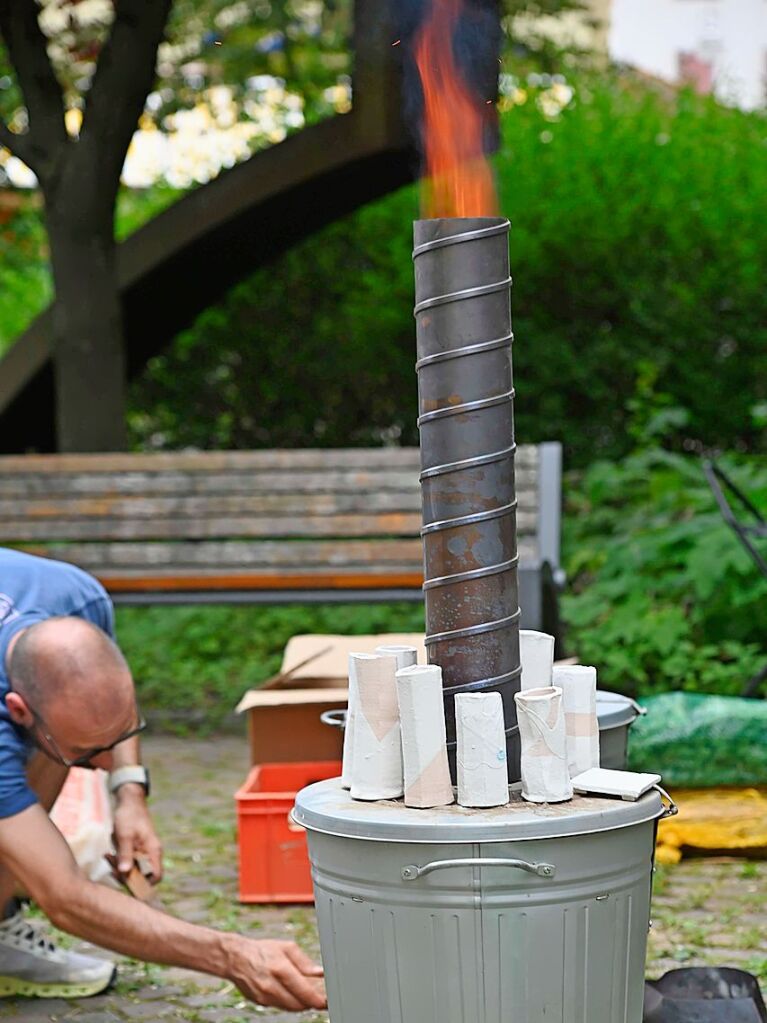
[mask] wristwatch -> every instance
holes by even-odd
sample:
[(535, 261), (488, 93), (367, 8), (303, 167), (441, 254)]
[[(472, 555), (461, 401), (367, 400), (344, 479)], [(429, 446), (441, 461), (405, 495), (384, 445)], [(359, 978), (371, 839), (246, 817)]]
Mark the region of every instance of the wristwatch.
[(114, 794), (121, 785), (128, 783), (135, 783), (143, 786), (147, 798), (150, 793), (150, 777), (148, 769), (142, 765), (128, 765), (116, 769), (109, 774), (109, 786), (110, 792)]

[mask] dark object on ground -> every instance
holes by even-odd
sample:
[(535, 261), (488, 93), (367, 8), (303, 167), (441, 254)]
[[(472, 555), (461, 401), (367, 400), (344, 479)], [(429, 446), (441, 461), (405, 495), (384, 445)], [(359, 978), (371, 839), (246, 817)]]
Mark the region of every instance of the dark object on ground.
[(741, 698), (692, 693), (676, 692), (646, 698), (642, 701), (647, 712), (632, 728), (629, 744), (629, 769), (635, 771), (656, 771), (662, 774), (665, 786), (687, 788), (708, 788), (722, 785), (739, 786), (767, 785), (767, 746), (763, 740), (767, 730), (767, 703)]
[[(767, 579), (767, 561), (753, 541), (767, 540), (767, 521), (762, 514), (749, 499), (713, 461), (705, 461), (704, 472), (725, 521), (735, 533), (743, 546), (763, 576)], [(767, 678), (767, 664), (765, 667), (747, 682), (741, 694), (745, 697), (754, 697)], [(745, 520), (739, 519), (735, 509), (744, 516)]]
[(687, 968), (670, 971), (657, 981), (646, 982), (643, 1023), (767, 1023), (767, 1011), (756, 978), (744, 970), (725, 968)]

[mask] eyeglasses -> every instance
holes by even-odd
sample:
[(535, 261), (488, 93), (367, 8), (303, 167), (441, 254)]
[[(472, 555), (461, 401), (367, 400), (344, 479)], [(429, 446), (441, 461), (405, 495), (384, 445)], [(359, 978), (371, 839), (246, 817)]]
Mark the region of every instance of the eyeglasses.
[(138, 725), (119, 737), (113, 742), (104, 746), (95, 747), (74, 758), (64, 757), (52, 736), (45, 730), (46, 726), (42, 717), (27, 703), (27, 706), (35, 721), (35, 725), (47, 744), (47, 749), (41, 748), (50, 758), (68, 768), (75, 767), (88, 767), (93, 759), (102, 754), (110, 751), (123, 742), (143, 732), (147, 726), (145, 719), (140, 716)]

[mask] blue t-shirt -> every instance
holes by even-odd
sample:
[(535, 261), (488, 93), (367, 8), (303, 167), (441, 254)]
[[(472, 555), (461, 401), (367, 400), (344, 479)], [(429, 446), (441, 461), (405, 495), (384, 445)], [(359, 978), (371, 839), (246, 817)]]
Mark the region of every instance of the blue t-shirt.
[(17, 814), (36, 802), (36, 797), (27, 784), (26, 765), (33, 748), (25, 731), (11, 721), (4, 701), (10, 687), (7, 671), (7, 650), (12, 637), (25, 628), (52, 617), (71, 616), (82, 618), (95, 624), (110, 636), (114, 636), (114, 616), (111, 601), (101, 584), (85, 572), (71, 565), (14, 551), (0, 547), (0, 819)]

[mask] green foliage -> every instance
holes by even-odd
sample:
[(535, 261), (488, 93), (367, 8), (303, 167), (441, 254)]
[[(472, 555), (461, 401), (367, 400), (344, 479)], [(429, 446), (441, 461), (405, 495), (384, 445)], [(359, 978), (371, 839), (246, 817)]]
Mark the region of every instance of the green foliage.
[[(50, 303), (53, 292), (45, 230), (38, 196), (34, 193), (28, 195), (7, 192), (9, 210), (5, 217), (1, 216), (4, 207), (0, 204), (0, 355)], [(118, 239), (124, 238), (179, 197), (179, 192), (166, 186), (158, 186), (138, 193), (123, 189), (119, 195), (116, 219), (116, 234)]]
[[(241, 92), (247, 79), (253, 76), (268, 75), (284, 79), (288, 88), (303, 96), (309, 124), (335, 111), (324, 92), (337, 83), (339, 76), (351, 74), (350, 38), (352, 29), (352, 0), (249, 0), (239, 3), (228, 0), (175, 0), (169, 23), (170, 46), (164, 51), (172, 58), (164, 64), (166, 71), (160, 82), (164, 105), (156, 111), (159, 116), (179, 107), (191, 108), (198, 102), (202, 91), (212, 86), (224, 84)], [(197, 74), (189, 75), (190, 60), (194, 60)]]
[[(578, 83), (573, 101), (557, 116), (548, 87), (519, 84), (503, 117), (504, 141), (496, 163), (503, 210), (512, 220), (518, 437), (525, 442), (562, 439), (570, 465), (585, 465), (595, 457), (618, 458), (633, 448), (638, 435), (660, 436), (673, 448), (707, 445), (757, 450), (767, 437), (767, 296), (763, 284), (767, 263), (767, 226), (755, 215), (767, 190), (767, 124), (761, 114), (746, 114), (686, 93), (674, 98), (633, 81), (605, 77)], [(411, 220), (417, 215), (417, 190), (409, 187), (322, 231), (244, 281), (152, 363), (133, 391), (131, 424), (135, 446), (200, 447), (322, 446), (415, 442), (414, 330), (412, 320)]]
[(284, 647), (293, 635), (301, 633), (368, 634), (372, 633), (423, 631), (423, 609), (420, 603), (407, 604), (293, 605), (273, 606), (117, 608), (117, 635), (135, 676), (143, 708), (181, 725), (200, 714), (211, 728), (229, 716), (242, 694), (279, 670)]
[[(582, 473), (571, 473), (566, 482), (564, 557), (569, 582), (562, 603), (568, 647), (582, 662), (598, 665), (600, 687), (642, 696), (674, 689), (736, 695), (764, 663), (764, 637), (767, 632), (767, 585), (721, 519), (696, 458), (645, 447), (618, 465), (601, 461)], [(278, 671), (284, 647), (292, 635), (305, 632), (358, 634), (423, 630), (423, 607), (419, 603), (117, 609), (119, 639), (136, 675), (143, 704), (181, 722), (197, 713), (213, 726), (225, 718), (244, 691)], [(754, 460), (726, 458), (722, 464), (759, 507), (767, 508), (767, 466)]]
[(8, 198), (9, 206), (7, 213), (0, 204), (0, 353), (50, 301), (52, 290), (47, 263), (47, 248), (39, 209), (34, 197), (14, 196)]
[[(417, 211), (415, 192), (407, 190), (331, 227), (290, 250), (275, 266), (267, 267), (233, 289), (225, 302), (204, 312), (192, 329), (181, 334), (171, 350), (153, 361), (147, 374), (134, 386), (130, 424), (138, 445), (170, 447), (191, 445), (199, 448), (350, 446), (416, 440), (416, 389), (410, 312), (412, 296), (410, 224)], [(393, 225), (408, 225), (407, 231), (391, 229)]]
[[(767, 584), (721, 517), (705, 481), (699, 459), (647, 447), (618, 464), (601, 461), (566, 480), (565, 559), (570, 584), (561, 608), (568, 627), (567, 645), (582, 661), (599, 666), (600, 687), (635, 694), (682, 690), (737, 695), (765, 661), (764, 637), (767, 633)], [(721, 464), (758, 507), (767, 509), (767, 466), (762, 461), (727, 458)]]
[(116, 240), (121, 241), (152, 219), (184, 195), (182, 190), (172, 188), (164, 184), (159, 184), (149, 188), (138, 191), (122, 188), (118, 195), (115, 223)]

